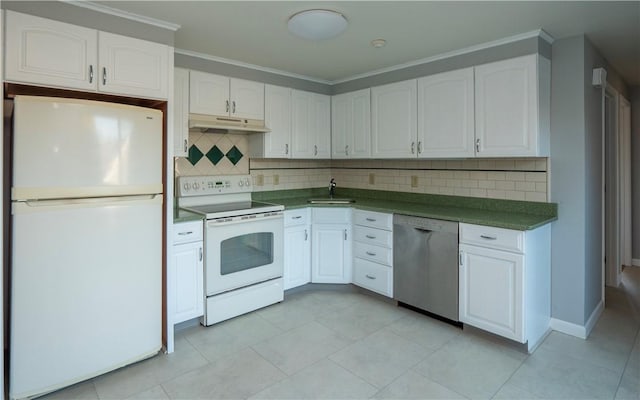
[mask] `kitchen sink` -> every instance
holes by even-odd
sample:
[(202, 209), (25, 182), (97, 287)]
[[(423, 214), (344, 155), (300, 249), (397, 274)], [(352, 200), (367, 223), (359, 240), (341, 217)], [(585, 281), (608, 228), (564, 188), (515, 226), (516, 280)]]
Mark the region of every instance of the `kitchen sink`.
[(313, 204), (348, 204), (355, 203), (355, 200), (346, 198), (322, 198), (320, 199), (311, 199), (307, 200), (308, 203)]

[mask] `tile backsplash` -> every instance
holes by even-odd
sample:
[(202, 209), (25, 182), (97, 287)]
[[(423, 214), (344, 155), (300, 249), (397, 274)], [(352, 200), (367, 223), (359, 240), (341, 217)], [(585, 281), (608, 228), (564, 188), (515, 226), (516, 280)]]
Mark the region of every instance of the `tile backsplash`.
[(248, 139), (245, 135), (203, 133), (191, 131), (189, 137), (191, 147), (187, 158), (179, 157), (175, 159), (176, 176), (251, 174), (255, 191), (314, 188), (328, 186), (331, 177), (336, 179), (338, 187), (406, 192), (545, 202), (548, 202), (548, 158), (490, 159), (440, 160), (299, 160), (277, 159), (248, 159)]

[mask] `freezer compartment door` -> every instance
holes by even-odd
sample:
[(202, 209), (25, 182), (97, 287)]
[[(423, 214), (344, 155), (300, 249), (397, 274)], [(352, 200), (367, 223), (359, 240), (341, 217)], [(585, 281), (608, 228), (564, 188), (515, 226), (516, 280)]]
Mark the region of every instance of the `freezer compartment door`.
[(12, 200), (29, 199), (91, 197), (162, 192), (162, 154), (163, 114), (158, 110), (133, 106), (85, 100), (24, 96), (15, 96), (14, 132), (13, 181)]
[(10, 353), (10, 398), (21, 398), (45, 393), (98, 375), (155, 354), (161, 349), (162, 290), (162, 196), (152, 198), (115, 199), (67, 204), (63, 202), (40, 202), (36, 205), (20, 204), (13, 206)]

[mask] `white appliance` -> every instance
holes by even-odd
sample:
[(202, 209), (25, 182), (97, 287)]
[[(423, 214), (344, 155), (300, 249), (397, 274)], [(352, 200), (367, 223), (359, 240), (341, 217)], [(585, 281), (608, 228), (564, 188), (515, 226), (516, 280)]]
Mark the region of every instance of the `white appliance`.
[(22, 398), (43, 394), (101, 374), (153, 355), (161, 349), (162, 287), (162, 114), (159, 110), (85, 100), (24, 96), (16, 96), (14, 102), (12, 192), (12, 243), (9, 389), (11, 398)]
[(207, 326), (283, 300), (283, 233), (284, 227), (283, 206), (251, 201), (251, 177), (244, 175), (234, 176), (206, 176), (178, 177), (179, 207), (205, 216), (205, 257), (204, 261), (205, 275), (205, 311), (202, 323)]

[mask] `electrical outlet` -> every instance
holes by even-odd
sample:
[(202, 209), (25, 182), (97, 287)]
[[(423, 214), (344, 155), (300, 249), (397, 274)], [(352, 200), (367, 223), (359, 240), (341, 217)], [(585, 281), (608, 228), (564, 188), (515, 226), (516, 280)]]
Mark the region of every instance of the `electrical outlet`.
[(278, 176), (277, 174), (273, 176), (273, 184), (275, 185), (279, 185), (279, 174)]
[(418, 186), (418, 177), (414, 175), (412, 176), (411, 177), (411, 187), (413, 188), (417, 188)]
[(369, 184), (371, 185), (375, 184), (375, 175), (372, 173), (370, 173), (369, 176)]
[(256, 176), (256, 180), (255, 185), (258, 186), (263, 186), (264, 184), (264, 175), (261, 174)]

